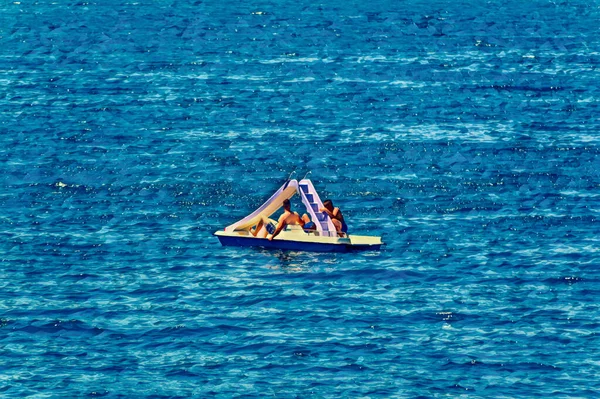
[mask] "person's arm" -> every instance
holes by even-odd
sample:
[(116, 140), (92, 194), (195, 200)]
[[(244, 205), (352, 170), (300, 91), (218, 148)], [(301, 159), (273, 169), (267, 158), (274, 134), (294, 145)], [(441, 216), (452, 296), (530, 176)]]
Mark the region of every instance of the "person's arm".
[(280, 220), (277, 227), (275, 231), (272, 235), (268, 235), (267, 238), (270, 242), (275, 237), (284, 229), (286, 225), (285, 220)]
[(267, 240), (271, 240), (277, 235), (284, 229), (286, 225), (285, 220), (286, 222), (286, 213), (284, 212), (285, 213), (281, 215), (278, 220), (278, 225), (277, 223), (276, 229), (272, 235), (271, 234), (267, 235)]
[(332, 218), (334, 217), (333, 213), (326, 208), (324, 207), (319, 209), (321, 210), (319, 211), (327, 213), (329, 217), (330, 216)]
[(325, 208), (321, 208), (320, 211), (327, 213), (330, 218), (340, 220), (339, 215), (339, 208), (334, 208), (333, 212), (332, 212)]

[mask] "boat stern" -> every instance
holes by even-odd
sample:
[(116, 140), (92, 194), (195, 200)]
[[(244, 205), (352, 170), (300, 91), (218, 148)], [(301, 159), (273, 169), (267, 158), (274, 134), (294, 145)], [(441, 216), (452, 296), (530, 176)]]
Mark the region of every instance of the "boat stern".
[(366, 250), (378, 250), (384, 244), (381, 240), (381, 237), (375, 236), (350, 235), (348, 234), (349, 241), (350, 239), (349, 247), (353, 249)]

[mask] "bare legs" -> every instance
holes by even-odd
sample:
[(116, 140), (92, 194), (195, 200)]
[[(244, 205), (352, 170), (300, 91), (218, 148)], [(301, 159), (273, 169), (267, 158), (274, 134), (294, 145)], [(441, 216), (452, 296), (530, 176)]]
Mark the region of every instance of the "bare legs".
[(335, 227), (339, 237), (343, 237), (347, 234), (343, 232), (342, 231), (342, 222), (336, 219), (332, 218), (331, 220)]
[(251, 234), (256, 237), (262, 238), (266, 238), (268, 233), (266, 229), (266, 224), (270, 223), (269, 222), (268, 218), (265, 217), (261, 215), (261, 219), (257, 224), (254, 230), (250, 230)]
[(258, 233), (264, 225), (263, 221), (261, 219), (256, 226), (255, 227), (255, 228), (250, 230), (250, 233), (255, 237), (256, 237)]

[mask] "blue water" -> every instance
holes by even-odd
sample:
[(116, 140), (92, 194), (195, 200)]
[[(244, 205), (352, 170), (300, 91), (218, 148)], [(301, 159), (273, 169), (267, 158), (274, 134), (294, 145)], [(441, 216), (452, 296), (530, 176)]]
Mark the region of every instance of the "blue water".
[[(600, 397), (600, 180), (599, 1), (389, 1), (308, 3), (275, 1), (40, 1), (0, 2), (0, 396), (19, 398), (131, 397), (428, 398)], [(322, 198), (331, 197), (343, 211), (352, 232), (382, 236), (387, 245), (379, 252), (323, 254), (222, 247), (211, 233), (247, 215), (273, 193), (293, 170), (299, 178), (308, 172)]]

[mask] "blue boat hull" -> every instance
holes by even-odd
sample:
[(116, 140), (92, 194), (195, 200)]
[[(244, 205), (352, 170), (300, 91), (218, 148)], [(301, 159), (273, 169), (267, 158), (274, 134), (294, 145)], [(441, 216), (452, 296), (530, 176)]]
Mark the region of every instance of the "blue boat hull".
[(274, 240), (270, 241), (267, 239), (251, 237), (241, 237), (217, 236), (220, 242), (224, 246), (233, 246), (260, 247), (268, 249), (276, 249), (317, 252), (346, 252), (360, 250), (379, 250), (381, 245), (357, 245), (339, 244), (317, 243), (304, 242), (289, 240)]

